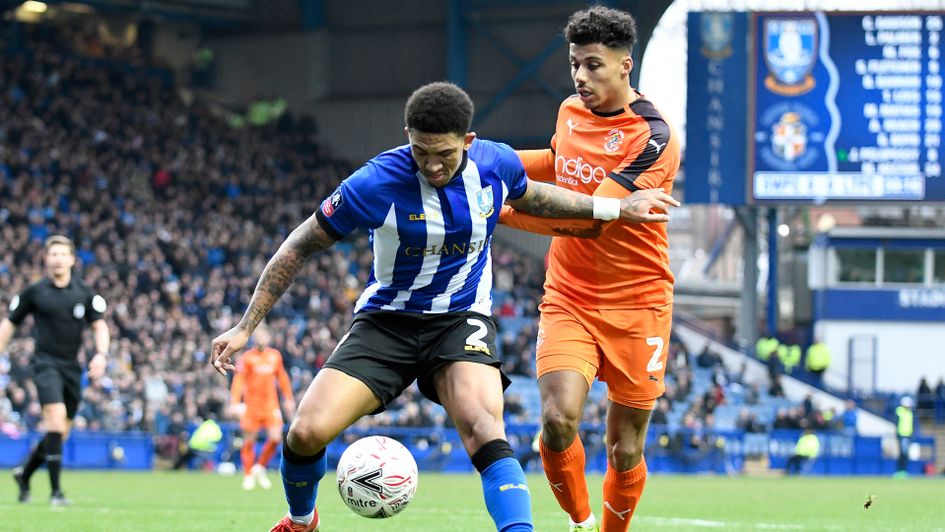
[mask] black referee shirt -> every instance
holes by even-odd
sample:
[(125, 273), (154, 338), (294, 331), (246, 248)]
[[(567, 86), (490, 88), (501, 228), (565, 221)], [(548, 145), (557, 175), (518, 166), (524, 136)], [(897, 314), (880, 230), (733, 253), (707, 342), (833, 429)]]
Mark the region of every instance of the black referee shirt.
[(36, 343), (36, 357), (52, 356), (60, 361), (75, 362), (82, 343), (82, 334), (85, 324), (101, 319), (106, 309), (106, 301), (74, 275), (67, 286), (62, 288), (56, 287), (50, 278), (45, 278), (31, 285), (11, 301), (8, 318), (14, 325), (18, 325), (31, 313), (34, 317), (35, 326), (33, 332)]

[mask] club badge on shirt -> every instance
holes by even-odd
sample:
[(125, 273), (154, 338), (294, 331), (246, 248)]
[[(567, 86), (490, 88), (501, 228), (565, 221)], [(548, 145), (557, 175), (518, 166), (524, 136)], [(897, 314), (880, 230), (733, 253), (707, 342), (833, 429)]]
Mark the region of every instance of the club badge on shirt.
[(80, 319), (84, 318), (86, 311), (85, 305), (81, 303), (77, 303), (73, 308), (73, 315), (75, 319)]
[(493, 214), (494, 210), (494, 198), (492, 185), (490, 185), (476, 192), (476, 197), (478, 206), (481, 212), (478, 214), (483, 218), (487, 218)]
[(605, 151), (609, 153), (613, 153), (620, 149), (621, 144), (624, 137), (624, 132), (619, 129), (613, 129), (608, 132), (603, 146)]

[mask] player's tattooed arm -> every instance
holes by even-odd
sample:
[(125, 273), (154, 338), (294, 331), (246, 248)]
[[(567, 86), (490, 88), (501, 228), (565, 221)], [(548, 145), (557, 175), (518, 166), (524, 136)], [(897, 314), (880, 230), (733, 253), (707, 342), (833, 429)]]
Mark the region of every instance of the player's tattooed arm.
[(519, 211), (537, 216), (549, 218), (593, 218), (593, 198), (587, 195), (571, 191), (551, 184), (534, 181), (529, 178), (526, 191), (520, 198), (506, 201), (506, 203)]
[(241, 328), (252, 331), (268, 313), (291, 283), (311, 254), (331, 247), (336, 241), (319, 224), (314, 214), (293, 230), (267, 264), (257, 284), (249, 305), (240, 323)]
[(678, 201), (661, 189), (639, 189), (619, 199), (586, 195), (549, 184), (536, 182), (528, 179), (526, 192), (519, 199), (507, 200), (507, 204), (520, 211), (533, 215), (546, 218), (573, 218), (607, 220), (619, 219), (632, 223), (665, 222), (669, 221), (668, 208), (681, 206)]

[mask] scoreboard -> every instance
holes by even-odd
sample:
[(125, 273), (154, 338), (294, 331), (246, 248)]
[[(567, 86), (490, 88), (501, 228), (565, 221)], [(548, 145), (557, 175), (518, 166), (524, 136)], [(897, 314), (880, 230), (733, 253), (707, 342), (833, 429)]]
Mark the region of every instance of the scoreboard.
[(687, 116), (686, 197), (688, 203), (805, 202), (846, 201), (945, 201), (945, 181), (942, 176), (942, 42), (945, 14), (936, 12), (780, 13), (707, 13), (690, 13), (689, 60), (689, 98)]

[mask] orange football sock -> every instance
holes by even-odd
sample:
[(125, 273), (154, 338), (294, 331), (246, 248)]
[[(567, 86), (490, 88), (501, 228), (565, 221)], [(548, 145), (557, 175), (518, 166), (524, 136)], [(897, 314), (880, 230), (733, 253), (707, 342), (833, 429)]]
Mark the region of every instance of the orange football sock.
[(571, 445), (563, 451), (558, 452), (548, 448), (540, 439), (540, 453), (544, 470), (554, 495), (562, 509), (568, 513), (573, 522), (579, 523), (585, 520), (590, 516), (591, 512), (585, 474), (585, 466), (586, 458), (584, 448), (579, 436), (575, 438)]
[(638, 465), (627, 471), (618, 472), (608, 463), (603, 485), (603, 506), (600, 532), (626, 532), (630, 527), (630, 522), (644, 489), (647, 473), (645, 458)]
[(242, 466), (244, 471), (244, 475), (248, 475), (255, 461), (255, 443), (247, 440), (242, 445), (240, 453)]
[(265, 443), (260, 455), (258, 463), (265, 467), (267, 467), (273, 456), (277, 447), (278, 443), (272, 440), (267, 440)]

